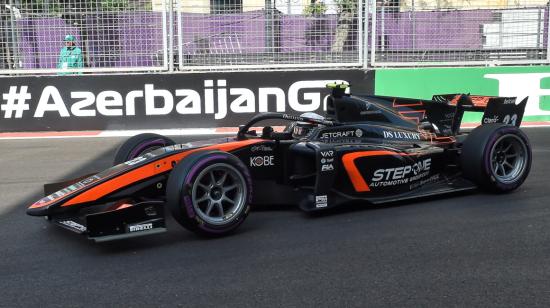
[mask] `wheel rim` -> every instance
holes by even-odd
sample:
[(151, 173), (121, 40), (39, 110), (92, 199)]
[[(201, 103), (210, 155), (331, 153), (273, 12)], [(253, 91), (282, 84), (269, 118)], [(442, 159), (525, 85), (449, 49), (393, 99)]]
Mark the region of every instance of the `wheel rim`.
[(201, 171), (194, 182), (192, 189), (192, 204), (198, 216), (206, 222), (213, 225), (223, 225), (235, 220), (240, 212), (245, 207), (247, 190), (245, 180), (239, 171), (232, 166), (224, 163), (218, 163), (207, 167)]
[(504, 135), (497, 140), (491, 150), (491, 171), (493, 175), (499, 182), (506, 183), (510, 183), (514, 182), (523, 175), (525, 169), (527, 164), (527, 149), (525, 143), (517, 135)]

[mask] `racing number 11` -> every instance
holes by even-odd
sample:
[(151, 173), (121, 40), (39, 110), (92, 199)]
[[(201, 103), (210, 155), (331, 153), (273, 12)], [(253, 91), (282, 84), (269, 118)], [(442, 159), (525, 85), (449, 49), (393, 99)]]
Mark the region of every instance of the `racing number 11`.
[(507, 115), (504, 117), (502, 122), (505, 124), (510, 124), (514, 126), (516, 125), (517, 118), (517, 114), (512, 114), (514, 115)]

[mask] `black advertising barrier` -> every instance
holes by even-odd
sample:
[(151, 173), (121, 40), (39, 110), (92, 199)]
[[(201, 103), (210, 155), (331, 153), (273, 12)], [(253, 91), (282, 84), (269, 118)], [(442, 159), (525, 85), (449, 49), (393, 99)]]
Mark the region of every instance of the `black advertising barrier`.
[(7, 77), (0, 78), (0, 132), (25, 131), (109, 130), (136, 129), (235, 127), (259, 112), (272, 111), (300, 114), (307, 111), (322, 112), (324, 98), (329, 91), (323, 87), (330, 82), (349, 82), (354, 93), (374, 93), (374, 71), (354, 70), (321, 70), (316, 71), (235, 72), (219, 73), (115, 75)]

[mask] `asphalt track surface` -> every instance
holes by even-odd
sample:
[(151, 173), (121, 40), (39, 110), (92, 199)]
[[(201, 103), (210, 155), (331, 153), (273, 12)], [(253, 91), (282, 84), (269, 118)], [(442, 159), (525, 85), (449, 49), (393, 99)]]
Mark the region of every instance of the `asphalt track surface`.
[(269, 307), (435, 307), (548, 307), (550, 302), (550, 175), (550, 128), (525, 128), (533, 144), (534, 163), (529, 178), (518, 191), (506, 195), (470, 194), (367, 209), (358, 206), (319, 217), (309, 217), (291, 206), (253, 212), (235, 235), (221, 239), (207, 240), (199, 238), (170, 220), (168, 232), (148, 237), (98, 244), (49, 224), (45, 220), (25, 215), (26, 206), (40, 197), (41, 185), (46, 182), (65, 179), (108, 167), (120, 138), (89, 138), (34, 140), (0, 140), (0, 307), (75, 307), (82, 306), (105, 307)]

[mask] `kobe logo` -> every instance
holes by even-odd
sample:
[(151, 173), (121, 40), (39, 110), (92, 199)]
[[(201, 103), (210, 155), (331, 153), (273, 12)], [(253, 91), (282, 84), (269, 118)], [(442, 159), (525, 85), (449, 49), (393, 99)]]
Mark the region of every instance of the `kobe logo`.
[(259, 156), (251, 157), (250, 160), (250, 166), (253, 167), (269, 166), (273, 166), (274, 164), (274, 156), (272, 155), (268, 156)]

